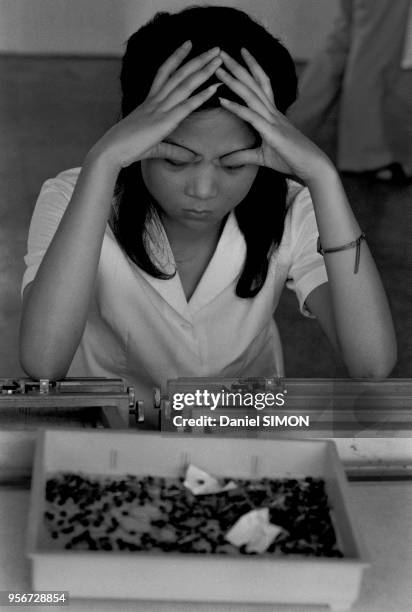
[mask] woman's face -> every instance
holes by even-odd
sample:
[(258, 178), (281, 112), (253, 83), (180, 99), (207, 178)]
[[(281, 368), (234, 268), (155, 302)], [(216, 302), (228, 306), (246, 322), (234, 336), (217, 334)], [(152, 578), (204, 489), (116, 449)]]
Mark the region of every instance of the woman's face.
[(142, 160), (142, 176), (148, 190), (161, 208), (161, 215), (164, 222), (200, 231), (218, 225), (224, 217), (244, 199), (252, 185), (258, 170), (257, 166), (247, 165), (236, 167), (225, 165), (225, 157), (236, 151), (253, 148), (257, 145), (256, 136), (249, 125), (224, 109), (212, 109), (194, 113), (185, 120), (164, 140), (189, 150), (193, 155), (192, 161), (181, 163), (163, 159), (152, 159)]

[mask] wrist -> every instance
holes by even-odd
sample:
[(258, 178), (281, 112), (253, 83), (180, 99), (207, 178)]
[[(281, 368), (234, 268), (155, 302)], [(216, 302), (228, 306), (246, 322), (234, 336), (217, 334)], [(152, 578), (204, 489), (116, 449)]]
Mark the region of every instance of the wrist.
[[(89, 151), (84, 160), (79, 178), (78, 185), (85, 183), (88, 185), (94, 185), (95, 193), (105, 194), (112, 194), (114, 193), (119, 173), (119, 169), (113, 164), (112, 160), (102, 153), (99, 152), (93, 148)], [(111, 197), (107, 200), (111, 202)]]
[(340, 183), (340, 179), (338, 171), (329, 158), (325, 155), (316, 165), (316, 167), (310, 172), (309, 176), (305, 177), (305, 181), (309, 189), (309, 190), (314, 189), (327, 183)]
[(122, 167), (110, 150), (102, 146), (101, 142), (99, 140), (88, 152), (85, 159), (85, 165), (89, 165), (100, 168), (103, 171), (116, 179)]

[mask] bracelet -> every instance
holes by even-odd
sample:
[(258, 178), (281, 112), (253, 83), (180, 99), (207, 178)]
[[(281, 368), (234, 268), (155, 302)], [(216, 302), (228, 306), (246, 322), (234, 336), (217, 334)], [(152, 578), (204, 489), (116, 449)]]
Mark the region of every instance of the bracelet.
[(338, 247), (323, 249), (320, 242), (320, 237), (318, 237), (317, 244), (317, 252), (323, 256), (328, 253), (332, 253), (350, 249), (356, 247), (355, 261), (354, 270), (354, 274), (357, 274), (359, 268), (360, 254), (360, 249), (361, 241), (366, 239), (366, 235), (363, 231), (360, 236), (355, 240)]

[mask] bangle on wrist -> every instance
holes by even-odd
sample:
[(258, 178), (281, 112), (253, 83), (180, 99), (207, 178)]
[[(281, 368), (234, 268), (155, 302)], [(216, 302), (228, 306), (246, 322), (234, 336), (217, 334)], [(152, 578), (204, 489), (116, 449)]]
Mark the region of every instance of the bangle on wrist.
[(359, 268), (360, 256), (360, 251), (361, 241), (366, 239), (365, 233), (363, 231), (359, 237), (355, 240), (337, 247), (329, 248), (326, 249), (322, 248), (320, 241), (320, 237), (318, 237), (317, 244), (317, 252), (323, 256), (329, 253), (335, 253), (341, 251), (347, 250), (352, 248), (356, 248), (354, 270), (354, 274), (357, 274)]

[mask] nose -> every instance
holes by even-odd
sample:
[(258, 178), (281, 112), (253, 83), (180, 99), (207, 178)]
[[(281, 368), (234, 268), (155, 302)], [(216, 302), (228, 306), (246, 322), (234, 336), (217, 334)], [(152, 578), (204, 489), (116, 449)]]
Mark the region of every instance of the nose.
[(219, 191), (217, 178), (215, 170), (213, 167), (206, 165), (200, 165), (199, 167), (193, 168), (190, 175), (187, 179), (185, 187), (185, 194), (193, 198), (201, 200), (208, 200), (216, 197)]

